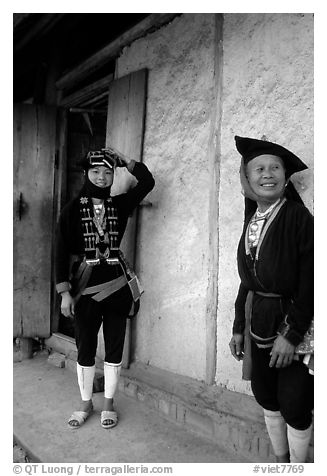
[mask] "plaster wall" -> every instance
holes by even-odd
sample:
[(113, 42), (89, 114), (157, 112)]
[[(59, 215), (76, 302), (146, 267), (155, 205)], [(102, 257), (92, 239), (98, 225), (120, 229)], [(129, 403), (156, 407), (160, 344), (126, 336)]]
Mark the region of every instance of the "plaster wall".
[(144, 67), (149, 69), (146, 125), (143, 159), (155, 176), (156, 186), (149, 198), (154, 206), (141, 210), (137, 259), (137, 268), (145, 289), (140, 312), (133, 326), (134, 358), (138, 361), (200, 380), (206, 379), (206, 318), (209, 277), (213, 263), (209, 245), (210, 193), (214, 181), (208, 160), (214, 111), (222, 111), (217, 120), (221, 125), (217, 158), (220, 167), (217, 194), (219, 209), (218, 229), (219, 233), (216, 384), (244, 393), (251, 393), (248, 384), (241, 381), (241, 367), (231, 356), (228, 348), (234, 312), (234, 302), (239, 283), (236, 265), (236, 249), (242, 228), (243, 202), (238, 176), (240, 158), (234, 146), (234, 135), (252, 136), (278, 142), (294, 151), (308, 164), (309, 170), (293, 176), (293, 181), (309, 209), (313, 211), (313, 15), (309, 14), (224, 14), (222, 91), (218, 106), (214, 69), (216, 51), (215, 14), (184, 14), (166, 26), (126, 47), (117, 62), (117, 78)]
[(143, 159), (156, 178), (156, 187), (148, 197), (153, 207), (141, 209), (137, 251), (137, 270), (145, 290), (142, 300), (141, 309), (133, 326), (134, 358), (138, 361), (200, 380), (205, 378), (206, 366), (206, 302), (208, 283), (209, 237), (209, 191), (211, 180), (208, 156), (211, 117), (216, 106), (214, 102), (214, 51), (215, 19), (213, 14), (183, 14), (164, 27), (136, 41), (129, 47), (125, 48), (117, 61), (116, 78), (142, 68), (148, 68), (148, 91)]
[(224, 14), (223, 55), (224, 56), (223, 79), (220, 180), (219, 195), (219, 270), (218, 287), (217, 362), (216, 382), (230, 389), (246, 393), (250, 392), (248, 384), (241, 381), (241, 365), (231, 358), (228, 345), (231, 335), (235, 299), (239, 283), (236, 265), (236, 250), (242, 228), (243, 212), (243, 200), (239, 183), (238, 172), (241, 159), (234, 146), (234, 135), (261, 138), (264, 134), (268, 140), (280, 143), (294, 152), (309, 166), (309, 170), (293, 175), (293, 181), (308, 208), (313, 212), (313, 14)]

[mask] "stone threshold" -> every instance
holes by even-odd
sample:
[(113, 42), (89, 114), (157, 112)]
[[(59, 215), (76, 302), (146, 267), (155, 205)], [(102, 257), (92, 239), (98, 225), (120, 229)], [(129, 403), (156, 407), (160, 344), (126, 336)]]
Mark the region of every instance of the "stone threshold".
[[(209, 386), (204, 383), (193, 379), (137, 362), (131, 364), (128, 369), (122, 369), (119, 385), (119, 391), (144, 403), (170, 420), (216, 442), (220, 447), (244, 457), (245, 462), (275, 462), (275, 460), (263, 419), (262, 410), (251, 396), (231, 391), (219, 386)], [(75, 372), (77, 353), (74, 340), (57, 332), (45, 341), (46, 347), (51, 351), (48, 361), (59, 367), (64, 367)], [(94, 392), (102, 392), (104, 387), (103, 368), (103, 360), (97, 356), (96, 361), (96, 376), (94, 384)], [(313, 462), (313, 443), (310, 448), (308, 462)]]

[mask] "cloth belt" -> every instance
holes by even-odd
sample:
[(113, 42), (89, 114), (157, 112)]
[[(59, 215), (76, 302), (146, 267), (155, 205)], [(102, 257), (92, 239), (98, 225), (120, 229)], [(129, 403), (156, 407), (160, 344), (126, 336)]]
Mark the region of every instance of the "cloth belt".
[(272, 293), (267, 293), (259, 291), (255, 291), (255, 294), (265, 297), (272, 298), (281, 298), (282, 296), (283, 295)]
[(252, 366), (251, 345), (257, 345), (253, 343), (252, 344), (250, 335), (253, 295), (256, 294), (264, 297), (273, 298), (281, 298), (283, 295), (272, 293), (267, 293), (259, 291), (249, 291), (247, 297), (245, 307), (245, 320), (244, 343), (244, 351), (242, 367), (242, 380), (251, 380)]
[(104, 299), (120, 289), (128, 283), (127, 278), (123, 275), (115, 279), (102, 284), (85, 288), (81, 294), (83, 295), (96, 294), (91, 298), (98, 302), (102, 301)]

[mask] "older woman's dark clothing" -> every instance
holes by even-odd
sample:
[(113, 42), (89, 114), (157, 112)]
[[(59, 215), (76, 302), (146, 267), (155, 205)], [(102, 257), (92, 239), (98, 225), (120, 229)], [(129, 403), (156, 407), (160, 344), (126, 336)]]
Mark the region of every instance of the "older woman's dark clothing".
[(235, 305), (235, 318), (232, 333), (243, 334), (245, 329), (245, 304), (249, 290), (253, 293), (250, 333), (252, 353), (252, 367), (251, 386), (257, 401), (265, 409), (275, 411), (280, 410), (287, 423), (294, 427), (303, 430), (311, 424), (313, 403), (313, 378), (309, 373), (301, 358), (292, 362), (290, 366), (278, 369), (269, 367), (270, 355), (273, 343), (279, 332), (283, 333), (284, 337), (295, 346), (301, 342), (313, 319), (314, 303), (313, 284), (314, 232), (312, 215), (304, 205), (283, 198), (265, 223), (257, 246), (253, 248), (248, 245), (248, 231), (253, 215), (246, 216), (243, 231), (238, 248), (238, 268), (241, 281)]
[(237, 253), (238, 267), (241, 282), (235, 304), (235, 317), (230, 345), (232, 355), (238, 360), (243, 360), (243, 378), (251, 381), (252, 391), (257, 402), (261, 405), (266, 426), (272, 446), (278, 462), (302, 463), (306, 461), (312, 433), (313, 385), (313, 332), (313, 256), (314, 240), (313, 217), (304, 204), (290, 178), (293, 174), (308, 169), (307, 165), (295, 154), (281, 145), (266, 140), (235, 136), (235, 145), (241, 156), (240, 179), (245, 202), (245, 222)]
[(254, 250), (246, 250), (246, 234), (251, 215), (246, 217), (243, 231), (239, 244), (237, 253), (239, 274), (241, 279), (241, 283), (235, 305), (235, 319), (232, 333), (243, 333), (245, 325), (245, 302), (249, 289), (258, 292), (279, 294), (280, 298), (265, 297), (255, 293), (253, 299), (253, 304), (251, 325), (253, 333), (264, 339), (275, 337), (281, 325), (285, 323), (289, 324), (290, 330), (284, 336), (294, 345), (299, 344), (308, 328), (313, 317), (314, 298), (313, 291), (314, 230), (313, 217), (305, 206), (293, 201), (285, 200), (278, 212), (271, 222), (267, 221), (259, 241), (258, 247)]

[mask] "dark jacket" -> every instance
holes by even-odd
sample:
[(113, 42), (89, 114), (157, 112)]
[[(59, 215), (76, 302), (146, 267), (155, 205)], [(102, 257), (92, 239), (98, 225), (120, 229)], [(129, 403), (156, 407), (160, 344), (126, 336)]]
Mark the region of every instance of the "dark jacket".
[(241, 281), (235, 305), (235, 318), (233, 326), (233, 333), (243, 333), (245, 325), (245, 302), (249, 290), (280, 294), (281, 299), (274, 299), (254, 294), (251, 325), (256, 334), (266, 338), (276, 333), (288, 324), (290, 330), (284, 335), (292, 344), (296, 345), (302, 340), (303, 336), (308, 329), (314, 313), (314, 230), (313, 217), (305, 206), (290, 200), (286, 200), (271, 224), (262, 241), (257, 261), (245, 253), (245, 234), (251, 215), (246, 216), (243, 232), (239, 243), (237, 255), (238, 269)]
[[(79, 208), (80, 204), (80, 198), (85, 192), (84, 187), (77, 197), (67, 204), (62, 210), (57, 227), (56, 238), (56, 280), (58, 293), (64, 290), (70, 290), (71, 271), (71, 266), (72, 256), (79, 256), (81, 259), (85, 253), (84, 248), (84, 242)], [(153, 188), (155, 183), (152, 175), (144, 163), (136, 162), (131, 172), (138, 181), (137, 185), (126, 193), (112, 197), (113, 203), (117, 209), (118, 219), (119, 245), (123, 237), (126, 227), (128, 219), (134, 209)], [(105, 268), (100, 268), (96, 265), (97, 271), (105, 270), (107, 280), (113, 279), (120, 275), (121, 271), (117, 271), (116, 266), (105, 266)]]

